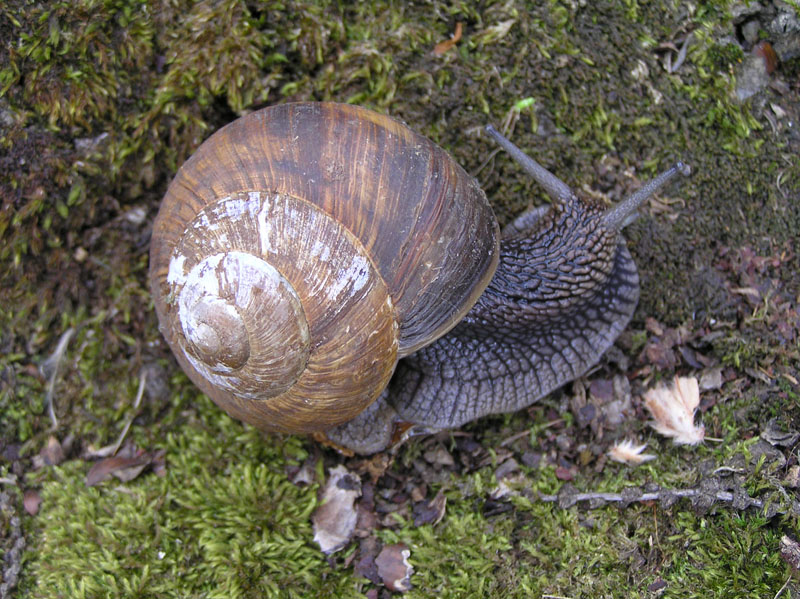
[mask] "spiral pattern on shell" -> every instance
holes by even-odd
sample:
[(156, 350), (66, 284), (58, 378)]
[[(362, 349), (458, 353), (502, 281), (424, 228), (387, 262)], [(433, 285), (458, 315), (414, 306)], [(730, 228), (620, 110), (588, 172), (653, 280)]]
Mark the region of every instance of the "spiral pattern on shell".
[(498, 229), (484, 195), (470, 177), (441, 149), (396, 121), (365, 109), (335, 104), (290, 104), (263, 109), (231, 123), (208, 139), (178, 172), (167, 193), (155, 223), (151, 251), (151, 285), (162, 330), (183, 369), (200, 388), (232, 415), (269, 430), (306, 432), (324, 430), (354, 417), (377, 397), (391, 378), (398, 358), (438, 338), (458, 322), (488, 284), (497, 262)]
[[(182, 327), (177, 338), (188, 361), (209, 383), (239, 399), (246, 410), (251, 400), (272, 399), (272, 409), (279, 411), (283, 419), (298, 421), (293, 431), (308, 419), (303, 409), (325, 412), (325, 403), (332, 401), (352, 407), (355, 416), (385, 386), (397, 353), (397, 327), (387, 289), (357, 241), (340, 225), (308, 203), (280, 193), (244, 192), (224, 198), (200, 211), (173, 252), (167, 281), (177, 306), (176, 326)], [(364, 367), (357, 376), (339, 376), (345, 362), (356, 358)], [(297, 253), (289, 255), (281, 251), (284, 238), (294, 240)], [(315, 298), (304, 306), (301, 297)], [(304, 234), (315, 230), (315, 237)]]

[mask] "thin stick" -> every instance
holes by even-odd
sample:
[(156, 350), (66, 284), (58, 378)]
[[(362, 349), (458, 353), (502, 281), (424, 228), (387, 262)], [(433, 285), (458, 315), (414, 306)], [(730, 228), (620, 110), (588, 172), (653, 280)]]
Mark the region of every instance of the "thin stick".
[(74, 333), (74, 329), (70, 328), (62, 334), (55, 350), (51, 356), (42, 364), (41, 369), (43, 373), (52, 363), (52, 371), (49, 378), (45, 401), (53, 429), (58, 428), (58, 421), (56, 416), (54, 403), (55, 401), (54, 389), (60, 364), (62, 360), (69, 342)]
[[(702, 492), (696, 489), (684, 489), (682, 490), (664, 490), (657, 492), (643, 493), (639, 496), (634, 498), (624, 497), (620, 494), (616, 493), (595, 492), (570, 494), (564, 498), (572, 501), (572, 504), (582, 501), (587, 501), (599, 499), (610, 503), (635, 501), (639, 502), (656, 501), (668, 496), (682, 498), (690, 498), (702, 495)], [(715, 499), (719, 501), (732, 502), (734, 497), (732, 492), (722, 491), (718, 491), (715, 495)], [(748, 507), (762, 508), (764, 505), (762, 500), (747, 497)], [(556, 495), (548, 495), (540, 494), (539, 499), (545, 502), (558, 502), (560, 496)]]
[(791, 575), (786, 581), (784, 584), (778, 591), (774, 597), (774, 599), (778, 599), (778, 598), (783, 592), (787, 587), (789, 583), (791, 580)]
[(116, 454), (128, 432), (131, 425), (135, 418), (143, 396), (147, 376), (145, 371), (143, 369), (140, 375), (139, 384), (136, 397), (133, 405), (131, 414), (110, 454), (112, 456)]

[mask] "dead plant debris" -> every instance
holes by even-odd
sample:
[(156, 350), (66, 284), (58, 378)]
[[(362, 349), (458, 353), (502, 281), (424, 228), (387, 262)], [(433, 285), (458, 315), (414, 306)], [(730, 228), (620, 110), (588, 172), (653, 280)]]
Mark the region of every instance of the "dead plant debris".
[(386, 587), (393, 591), (401, 592), (405, 592), (411, 589), (410, 578), (414, 571), (408, 560), (411, 552), (405, 544), (392, 544), (384, 547), (378, 556), (375, 561), (379, 574)]
[(800, 570), (800, 544), (793, 538), (785, 534), (781, 539), (780, 544), (780, 553), (783, 560), (795, 571)]
[(426, 502), (421, 501), (415, 504), (413, 512), (414, 514), (414, 526), (420, 526), (426, 524), (436, 525), (441, 521), (444, 516), (447, 502), (446, 498), (442, 489), (440, 489), (434, 498)]
[(91, 487), (109, 479), (113, 476), (125, 483), (135, 479), (148, 467), (158, 476), (165, 476), (165, 457), (166, 451), (162, 449), (148, 452), (135, 446), (132, 442), (128, 442), (122, 447), (117, 455), (102, 459), (93, 465), (86, 476), (85, 485)]
[(655, 459), (655, 455), (642, 453), (647, 446), (647, 444), (636, 445), (633, 441), (626, 439), (615, 445), (608, 451), (608, 455), (612, 460), (629, 465), (639, 465), (647, 461)]
[(444, 54), (458, 43), (461, 39), (463, 30), (463, 26), (461, 22), (457, 22), (455, 26), (454, 32), (450, 39), (437, 43), (432, 52), (436, 55), (442, 55)]
[(342, 464), (329, 471), (329, 476), (322, 493), (319, 506), (312, 516), (314, 539), (324, 553), (331, 554), (341, 549), (348, 544), (355, 530), (357, 519), (357, 514), (354, 503), (361, 494), (361, 482), (358, 476), (352, 473)]
[(704, 440), (705, 430), (703, 426), (695, 426), (694, 418), (700, 399), (698, 380), (693, 377), (681, 377), (675, 376), (670, 386), (661, 384), (645, 393), (644, 401), (653, 418), (651, 425), (656, 431), (665, 436), (671, 437), (676, 444), (696, 445)]

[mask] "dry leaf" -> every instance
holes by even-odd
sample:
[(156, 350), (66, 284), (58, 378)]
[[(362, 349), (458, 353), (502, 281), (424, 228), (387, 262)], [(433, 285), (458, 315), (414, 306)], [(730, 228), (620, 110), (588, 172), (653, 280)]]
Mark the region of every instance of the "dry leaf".
[(46, 446), (41, 449), (38, 455), (34, 457), (33, 461), (34, 469), (38, 469), (45, 466), (57, 465), (64, 461), (65, 457), (65, 454), (61, 444), (56, 437), (51, 435), (48, 439)]
[(361, 496), (361, 484), (360, 479), (342, 464), (329, 471), (329, 476), (322, 494), (321, 503), (312, 516), (314, 532), (314, 539), (324, 553), (330, 554), (341, 549), (349, 542), (353, 535), (357, 520), (357, 512), (354, 506), (355, 500)]
[(519, 496), (519, 491), (510, 487), (508, 483), (509, 479), (504, 479), (499, 481), (497, 486), (489, 494), (489, 498), (493, 501), (500, 502), (514, 496)]
[(671, 387), (663, 384), (646, 392), (644, 398), (645, 404), (653, 417), (651, 425), (656, 431), (665, 436), (672, 437), (676, 444), (685, 444), (694, 445), (703, 441), (705, 432), (702, 425), (694, 426), (694, 415), (699, 403), (699, 389), (698, 380), (693, 377), (681, 377), (675, 376)]
[(37, 491), (29, 489), (25, 491), (23, 498), (23, 504), (24, 508), (28, 514), (32, 515), (36, 515), (42, 501), (41, 497)]
[(633, 441), (629, 440), (624, 440), (614, 446), (608, 451), (608, 455), (612, 460), (629, 465), (639, 465), (647, 461), (655, 459), (657, 456), (650, 454), (643, 454), (642, 452), (647, 446), (647, 444), (638, 445), (634, 445)]
[(413, 510), (414, 518), (414, 526), (420, 526), (426, 524), (430, 524), (434, 525), (438, 524), (444, 516), (446, 507), (446, 498), (441, 488), (435, 497), (429, 501), (424, 503), (421, 502), (414, 506)]
[(378, 571), (375, 560), (379, 552), (379, 543), (377, 539), (370, 536), (361, 540), (358, 553), (358, 558), (354, 564), (354, 571), (356, 575), (366, 578), (375, 584), (380, 584), (381, 580)]
[(701, 375), (699, 382), (699, 386), (702, 391), (713, 390), (721, 388), (723, 383), (722, 371), (722, 367), (714, 367), (705, 370)]
[(431, 465), (443, 467), (450, 467), (455, 465), (454, 459), (451, 453), (441, 445), (437, 445), (432, 448), (427, 450), (423, 455), (423, 458)]
[(405, 592), (411, 589), (410, 578), (413, 573), (413, 567), (409, 564), (408, 559), (410, 555), (410, 550), (403, 544), (388, 545), (384, 547), (376, 559), (375, 562), (378, 568), (378, 572), (386, 587), (393, 591)]
[(784, 430), (775, 417), (767, 422), (766, 426), (762, 430), (760, 434), (760, 438), (771, 444), (769, 445), (789, 448), (794, 447), (800, 439), (800, 432), (794, 429)]
[(370, 480), (374, 483), (383, 476), (391, 464), (392, 460), (388, 454), (381, 452), (359, 462), (355, 469), (358, 474), (362, 474), (366, 473), (370, 475)]
[(566, 481), (570, 481), (574, 479), (578, 469), (574, 466), (569, 467), (560, 466), (556, 466), (555, 473), (556, 477), (560, 480)]
[(149, 452), (138, 449), (132, 444), (126, 444), (117, 456), (104, 459), (94, 464), (87, 474), (85, 482), (86, 486), (94, 486), (108, 479), (113, 475), (123, 482), (128, 482), (138, 477), (149, 465), (157, 476), (165, 476), (165, 449)]
[(127, 458), (118, 456), (104, 459), (94, 464), (87, 474), (85, 484), (90, 487), (94, 486), (108, 479), (113, 475), (121, 475), (124, 483), (133, 479), (139, 475), (146, 465), (150, 463), (151, 459), (148, 454), (143, 454), (137, 457)]
[(441, 55), (445, 53), (454, 46), (462, 38), (463, 23), (457, 22), (455, 26), (455, 30), (450, 39), (440, 42), (435, 46), (433, 52), (437, 55)]
[(299, 469), (293, 475), (289, 477), (292, 483), (301, 487), (307, 486), (313, 483), (315, 479), (315, 461), (310, 459), (305, 461)]

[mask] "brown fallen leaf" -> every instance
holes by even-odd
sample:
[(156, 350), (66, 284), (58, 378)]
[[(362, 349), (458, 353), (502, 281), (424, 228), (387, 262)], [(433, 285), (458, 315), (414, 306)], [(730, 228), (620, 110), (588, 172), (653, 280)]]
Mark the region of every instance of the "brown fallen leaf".
[(322, 493), (320, 505), (315, 511), (312, 517), (314, 532), (314, 539), (325, 554), (331, 554), (343, 548), (351, 539), (355, 530), (357, 519), (357, 512), (354, 506), (355, 500), (361, 496), (361, 481), (355, 474), (350, 472), (345, 466), (341, 465), (329, 470), (329, 476)]
[(31, 515), (36, 515), (42, 501), (41, 497), (37, 491), (30, 489), (25, 491), (23, 498), (23, 506), (27, 513)]
[(800, 432), (794, 429), (785, 429), (779, 424), (777, 419), (773, 418), (767, 422), (760, 433), (760, 437), (771, 445), (789, 448), (794, 447), (800, 439)]
[(555, 474), (558, 479), (565, 481), (569, 481), (573, 480), (576, 474), (576, 471), (575, 467), (569, 468), (562, 466), (557, 466), (555, 470)]
[(723, 383), (722, 368), (720, 367), (713, 367), (705, 370), (701, 375), (699, 381), (699, 387), (701, 391), (715, 390), (721, 388)]
[(380, 584), (381, 580), (378, 571), (375, 560), (379, 552), (379, 541), (374, 537), (366, 537), (360, 541), (358, 558), (354, 565), (354, 571), (356, 575), (366, 578), (375, 584)]
[(444, 517), (446, 506), (446, 498), (441, 488), (434, 498), (427, 502), (420, 502), (415, 505), (413, 509), (414, 521), (414, 526), (420, 526), (426, 524), (436, 525)]
[(60, 464), (65, 458), (65, 454), (61, 444), (57, 438), (51, 435), (48, 439), (46, 445), (42, 448), (37, 456), (34, 456), (33, 463), (34, 469), (38, 469), (44, 466), (51, 466)]
[(324, 432), (315, 432), (310, 434), (315, 442), (319, 443), (319, 444), (333, 449), (342, 455), (348, 457), (352, 457), (355, 455), (353, 451), (331, 441)]
[(381, 452), (359, 462), (355, 465), (354, 470), (359, 474), (369, 474), (370, 480), (374, 483), (381, 478), (392, 463), (391, 457), (386, 453)]
[(410, 493), (410, 497), (413, 503), (420, 502), (424, 500), (427, 495), (428, 489), (426, 483), (422, 482), (422, 483), (413, 486)]
[(357, 521), (354, 535), (362, 539), (371, 536), (378, 527), (379, 522), (374, 500), (374, 485), (368, 481), (361, 487), (362, 494), (357, 506)]
[[(86, 486), (94, 486), (110, 478), (116, 472), (123, 470), (137, 470), (136, 475), (142, 471), (149, 461), (149, 456), (144, 455), (134, 458), (114, 457), (101, 460), (92, 466), (86, 477)], [(129, 480), (136, 477), (132, 476)]]
[(296, 472), (289, 476), (289, 478), (293, 484), (300, 487), (304, 487), (313, 483), (315, 479), (315, 460), (309, 459), (308, 458)]
[(678, 363), (678, 359), (672, 348), (668, 344), (657, 340), (647, 342), (643, 352), (647, 363), (657, 366), (660, 370), (667, 370), (675, 367)]
[(104, 459), (94, 464), (87, 474), (85, 484), (90, 487), (98, 484), (108, 479), (113, 475), (123, 482), (128, 482), (139, 476), (149, 465), (158, 476), (163, 476), (165, 472), (165, 450), (159, 450), (152, 452), (146, 452), (134, 449), (125, 453), (128, 455), (120, 455)]
[(432, 52), (436, 55), (442, 55), (455, 46), (462, 36), (463, 26), (461, 22), (457, 22), (455, 26), (455, 30), (450, 39), (437, 43)]
[(382, 549), (375, 561), (380, 576), (385, 586), (393, 591), (405, 592), (411, 589), (410, 578), (414, 571), (413, 567), (409, 564), (408, 559), (410, 555), (410, 551), (406, 545), (402, 544), (387, 545)]
[(442, 467), (451, 467), (455, 465), (454, 459), (451, 453), (447, 449), (438, 444), (424, 452), (423, 457), (425, 461), (432, 465)]
[(494, 473), (496, 480), (500, 481), (504, 479), (512, 478), (519, 470), (519, 466), (516, 460), (512, 457), (511, 457), (498, 466)]

